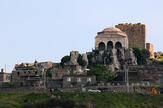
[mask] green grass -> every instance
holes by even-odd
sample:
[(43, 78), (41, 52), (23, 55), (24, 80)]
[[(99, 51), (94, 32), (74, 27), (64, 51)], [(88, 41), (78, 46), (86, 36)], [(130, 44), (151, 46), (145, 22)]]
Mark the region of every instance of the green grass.
[(13, 108), (20, 108), (24, 102), (25, 101), (29, 102), (30, 103), (34, 104), (38, 102), (42, 101), (49, 98), (47, 95), (48, 94), (42, 93), (0, 93), (0, 108), (2, 107)]
[(68, 106), (66, 107), (62, 105), (69, 103), (71, 103), (76, 107), (70, 107), (73, 108), (90, 108), (88, 107), (97, 108), (159, 108), (163, 107), (163, 95), (146, 94), (136, 93), (128, 93), (130, 94), (122, 93), (110, 93), (106, 92), (100, 93), (93, 93), (69, 92), (65, 92), (63, 93), (56, 93), (52, 94), (55, 95), (58, 99), (57, 101), (52, 100), (47, 94), (43, 93), (0, 93), (0, 108), (21, 108), (21, 107), (24, 103), (25, 100), (29, 105), (30, 107), (28, 108), (52, 108), (51, 106), (55, 105), (55, 101), (56, 102), (61, 106), (58, 108), (69, 108)]

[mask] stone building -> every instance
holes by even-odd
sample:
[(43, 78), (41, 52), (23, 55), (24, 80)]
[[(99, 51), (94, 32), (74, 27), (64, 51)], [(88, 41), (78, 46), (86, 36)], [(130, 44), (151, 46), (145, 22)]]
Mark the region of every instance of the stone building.
[(128, 47), (131, 48), (136, 47), (142, 49), (146, 49), (146, 26), (143, 24), (120, 24), (118, 25), (114, 26), (117, 28), (118, 28), (124, 32), (128, 35)]
[(36, 62), (36, 61), (33, 63), (26, 63), (16, 64), (12, 72), (12, 81), (23, 81), (32, 80), (36, 80), (43, 79), (44, 75), (45, 77), (46, 71), (47, 69), (52, 68), (53, 64), (52, 62)]
[(150, 58), (155, 58), (154, 55), (154, 49), (153, 44), (149, 43), (146, 43), (146, 49), (150, 51), (151, 55), (150, 54)]
[(109, 27), (111, 28), (107, 28), (100, 32), (98, 32), (97, 36), (95, 38), (95, 50), (104, 50), (116, 48), (120, 47), (123, 48), (128, 48), (128, 38), (125, 32), (124, 32), (117, 28)]
[(2, 70), (4, 69), (1, 69), (0, 76), (0, 83), (9, 82), (10, 82), (11, 77), (11, 73), (7, 73)]
[(70, 71), (68, 69), (60, 67), (61, 68), (53, 68), (52, 71), (52, 80), (62, 80), (63, 78), (63, 76), (68, 75), (70, 75)]
[[(105, 64), (107, 62), (109, 62), (109, 65), (112, 65), (114, 69), (118, 70), (122, 69), (122, 65), (124, 65), (124, 62), (128, 61), (128, 64), (135, 65), (137, 64), (135, 57), (134, 53), (133, 55), (133, 50), (130, 48), (128, 48), (128, 37), (126, 33), (122, 31), (118, 28), (117, 28), (109, 27), (111, 28), (107, 28), (100, 32), (98, 32), (97, 36), (95, 38), (95, 50), (101, 51), (99, 57), (97, 57), (93, 58), (97, 61), (102, 62)], [(106, 54), (107, 51), (107, 55), (105, 58), (104, 55), (104, 49)], [(99, 60), (96, 60), (97, 59)]]
[[(150, 65), (144, 65), (142, 66), (129, 66), (128, 75), (130, 83), (144, 82), (155, 83), (162, 83), (163, 81), (163, 66), (156, 65), (158, 66)], [(117, 74), (119, 81), (124, 81), (125, 79), (124, 80), (125, 76), (125, 73), (123, 72), (117, 72)]]
[(95, 85), (96, 83), (96, 77), (94, 76), (80, 75), (72, 75), (74, 76), (70, 75), (66, 75), (68, 76), (64, 76), (63, 79), (63, 88), (79, 87), (90, 86), (91, 85)]
[(149, 50), (151, 54), (150, 58), (154, 58), (154, 48), (152, 44), (150, 43), (146, 43), (146, 26), (143, 24), (139, 24), (140, 23), (136, 24), (119, 24), (114, 27), (118, 28), (127, 34), (128, 38), (128, 47), (131, 48), (135, 47), (141, 49), (145, 49)]

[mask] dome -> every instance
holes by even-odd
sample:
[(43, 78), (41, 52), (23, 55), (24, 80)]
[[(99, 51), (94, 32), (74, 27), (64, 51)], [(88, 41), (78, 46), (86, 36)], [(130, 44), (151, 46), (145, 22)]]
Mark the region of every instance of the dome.
[(108, 28), (106, 28), (102, 31), (107, 32), (120, 32), (122, 31), (118, 28), (110, 27)]
[(108, 27), (110, 28), (106, 28), (102, 31), (97, 33), (99, 34), (96, 36), (96, 38), (109, 37), (127, 37), (126, 33), (122, 31), (118, 28), (112, 27)]

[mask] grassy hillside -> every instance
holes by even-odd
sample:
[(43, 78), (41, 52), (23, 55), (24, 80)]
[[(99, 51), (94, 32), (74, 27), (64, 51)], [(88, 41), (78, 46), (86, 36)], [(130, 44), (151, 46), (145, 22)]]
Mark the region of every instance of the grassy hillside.
[(46, 108), (162, 108), (163, 106), (163, 95), (143, 94), (138, 93), (134, 94), (118, 93), (106, 93), (108, 92), (102, 93), (84, 93), (70, 92), (68, 93), (55, 93), (53, 94), (55, 98), (50, 98), (47, 94), (41, 93), (0, 93), (0, 108)]

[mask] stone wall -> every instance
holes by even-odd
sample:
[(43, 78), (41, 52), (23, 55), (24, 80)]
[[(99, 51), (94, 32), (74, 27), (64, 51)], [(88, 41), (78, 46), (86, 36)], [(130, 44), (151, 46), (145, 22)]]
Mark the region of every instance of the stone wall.
[(9, 73), (0, 72), (0, 82), (10, 82), (11, 76), (11, 74)]
[(81, 87), (85, 86), (92, 85), (96, 84), (96, 77), (94, 76), (78, 75), (73, 76), (69, 75), (70, 76), (64, 76), (63, 79), (63, 88), (68, 88), (77, 87)]
[(129, 48), (137, 47), (138, 48), (142, 49), (146, 49), (146, 28), (144, 24), (118, 24), (120, 25), (116, 25), (115, 27), (120, 29), (125, 32), (128, 36), (128, 42)]
[[(161, 82), (158, 82), (162, 80), (163, 82), (163, 76), (162, 78), (163, 74), (163, 66), (146, 65), (145, 65), (143, 66), (129, 66), (129, 81), (132, 82), (138, 82), (147, 81), (151, 83), (159, 83)], [(117, 72), (118, 76), (117, 80), (122, 81), (124, 81), (125, 75), (125, 73), (123, 72)]]
[(96, 38), (95, 41), (95, 49), (98, 50), (99, 44), (99, 43), (103, 42), (105, 45), (105, 50), (107, 50), (107, 45), (109, 41), (113, 42), (113, 48), (115, 48), (115, 44), (118, 42), (120, 42), (121, 43), (123, 48), (127, 48), (128, 46), (126, 42), (128, 40), (124, 37), (118, 37), (120, 38), (116, 37), (111, 37), (113, 38)]
[(150, 58), (154, 58), (154, 49), (153, 44), (150, 43), (146, 43), (146, 49), (149, 50), (150, 54), (151, 52)]
[(70, 73), (70, 71), (68, 69), (64, 68), (60, 68), (62, 67), (58, 68), (53, 68), (52, 71), (52, 80), (59, 80), (63, 79), (63, 76), (71, 74)]
[(13, 71), (12, 72), (12, 80), (13, 82), (20, 81), (31, 80), (35, 80), (36, 78), (40, 78), (38, 79), (42, 78), (43, 72), (40, 70), (15, 70)]

